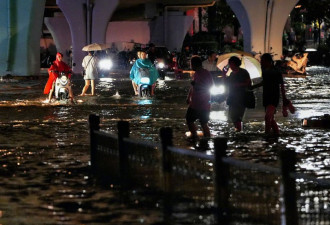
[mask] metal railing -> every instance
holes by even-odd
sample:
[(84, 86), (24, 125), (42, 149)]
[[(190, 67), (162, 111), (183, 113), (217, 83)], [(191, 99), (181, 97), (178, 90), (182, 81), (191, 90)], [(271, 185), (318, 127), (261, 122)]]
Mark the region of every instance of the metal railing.
[(178, 198), (192, 198), (195, 203), (194, 207), (201, 208), (214, 212), (216, 224), (234, 224), (242, 222), (261, 224), (285, 224), (295, 225), (302, 224), (330, 224), (330, 207), (329, 203), (330, 189), (330, 182), (326, 180), (321, 180), (306, 174), (295, 173), (296, 159), (296, 152), (289, 150), (280, 150), (280, 164), (279, 168), (235, 159), (226, 156), (227, 144), (227, 137), (214, 137), (214, 155), (210, 155), (200, 152), (173, 147), (171, 128), (160, 128), (160, 144), (137, 140), (129, 138), (129, 123), (125, 121), (118, 121), (118, 135), (113, 135), (99, 130), (100, 118), (90, 114), (91, 162), (92, 169), (105, 171), (109, 174), (114, 171), (113, 176), (118, 178), (122, 185), (135, 185), (142, 182), (159, 189), (164, 193), (164, 199), (163, 206), (165, 217), (170, 218), (173, 211), (174, 200)]

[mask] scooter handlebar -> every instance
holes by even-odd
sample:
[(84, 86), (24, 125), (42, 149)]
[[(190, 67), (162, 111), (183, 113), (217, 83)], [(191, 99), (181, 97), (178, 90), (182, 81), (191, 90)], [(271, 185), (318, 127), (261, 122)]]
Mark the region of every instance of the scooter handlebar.
[(62, 71), (60, 72), (56, 70), (50, 70), (50, 72), (55, 73), (59, 76), (59, 74), (60, 76), (62, 72), (63, 73), (67, 75), (70, 80), (71, 80), (72, 71)]
[(70, 74), (73, 72), (71, 71), (60, 71), (62, 72), (55, 70), (51, 70), (49, 71), (55, 73), (60, 74), (61, 73)]

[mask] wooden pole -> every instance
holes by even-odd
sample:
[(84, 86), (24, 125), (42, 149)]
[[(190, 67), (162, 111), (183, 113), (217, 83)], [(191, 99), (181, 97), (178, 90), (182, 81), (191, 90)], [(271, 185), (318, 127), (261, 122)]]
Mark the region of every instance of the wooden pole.
[(296, 158), (296, 154), (294, 151), (290, 150), (282, 150), (280, 153), (281, 167), (282, 173), (283, 189), (283, 193), (285, 209), (285, 214), (286, 224), (294, 225), (298, 225), (297, 200), (296, 193), (296, 189), (295, 178), (290, 177), (290, 174), (295, 172)]
[(129, 180), (129, 170), (128, 155), (128, 151), (127, 144), (125, 144), (124, 138), (128, 138), (129, 136), (129, 122), (125, 121), (120, 121), (117, 123), (118, 135), (118, 140), (119, 160), (119, 169), (122, 183), (125, 185), (127, 185)]
[(95, 134), (94, 131), (99, 131), (100, 127), (100, 117), (95, 115), (96, 114), (90, 114), (89, 117), (90, 138), (90, 158), (92, 170), (95, 170), (96, 166), (95, 164), (95, 160), (97, 153), (97, 139)]
[(229, 165), (225, 164), (222, 159), (226, 157), (227, 143), (227, 138), (223, 137), (218, 137), (214, 139), (215, 153), (214, 171), (215, 179), (215, 201), (217, 205), (216, 218), (217, 216), (217, 224), (229, 224), (229, 214), (228, 216), (229, 210), (228, 211), (229, 204), (229, 192), (228, 188), (229, 178)]
[(162, 154), (161, 160), (162, 166), (163, 186), (164, 196), (163, 200), (164, 220), (169, 224), (170, 224), (172, 212), (172, 206), (173, 202), (172, 201), (172, 192), (171, 175), (172, 169), (171, 156), (171, 152), (167, 150), (167, 147), (172, 146), (173, 146), (173, 132), (171, 128), (167, 127), (164, 127), (160, 129), (160, 135), (162, 150), (161, 148)]

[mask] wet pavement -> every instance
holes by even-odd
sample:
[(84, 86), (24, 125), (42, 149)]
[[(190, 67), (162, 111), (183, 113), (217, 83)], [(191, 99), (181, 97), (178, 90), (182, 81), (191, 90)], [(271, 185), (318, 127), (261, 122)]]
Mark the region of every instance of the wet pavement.
[[(159, 81), (156, 90), (156, 96), (149, 99), (142, 99), (133, 95), (131, 84), (127, 73), (112, 73), (109, 77), (101, 78), (96, 87), (97, 96), (75, 97), (75, 104), (64, 105), (56, 103), (45, 103), (46, 97), (42, 92), (47, 77), (36, 80), (22, 80), (18, 82), (14, 80), (0, 80), (0, 224), (155, 224), (163, 219), (158, 203), (142, 197), (135, 193), (122, 193), (114, 186), (105, 186), (99, 183), (90, 172), (88, 120), (89, 114), (96, 114), (101, 116), (101, 129), (115, 133), (118, 120), (125, 120), (130, 122), (131, 137), (144, 140), (159, 142), (158, 132), (161, 127), (168, 126), (172, 128), (174, 133), (174, 145), (195, 151), (194, 147), (186, 140), (185, 133), (187, 129), (184, 117), (186, 109), (185, 99), (189, 88), (189, 79), (175, 79), (171, 75), (163, 81)], [(297, 170), (325, 179), (330, 179), (330, 131), (325, 129), (307, 129), (301, 127), (301, 119), (311, 116), (317, 116), (329, 113), (330, 103), (330, 69), (322, 67), (311, 67), (307, 69), (310, 75), (305, 79), (286, 78), (287, 95), (298, 111), (284, 119), (280, 111), (275, 115), (281, 130), (281, 136), (276, 138), (263, 135), (264, 125), (263, 121), (264, 113), (261, 103), (261, 90), (256, 91), (257, 108), (247, 111), (244, 121), (244, 132), (236, 134), (227, 119), (226, 112), (227, 108), (224, 103), (212, 105), (210, 128), (213, 136), (224, 135), (228, 138), (228, 154), (233, 157), (269, 165), (278, 165), (278, 150), (286, 148), (294, 150), (298, 153), (298, 163)], [(195, 214), (182, 216), (177, 224), (211, 224)], [(83, 81), (79, 76), (73, 79), (75, 96), (79, 94), (83, 86)], [(213, 154), (213, 143), (210, 139), (207, 154)]]

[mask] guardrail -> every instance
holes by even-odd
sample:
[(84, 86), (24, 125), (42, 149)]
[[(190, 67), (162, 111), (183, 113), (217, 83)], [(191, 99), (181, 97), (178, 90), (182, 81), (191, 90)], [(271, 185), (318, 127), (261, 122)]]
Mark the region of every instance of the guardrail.
[[(118, 121), (118, 136), (100, 131), (100, 118), (95, 115), (89, 115), (91, 150), (91, 165), (93, 170), (97, 171), (105, 168), (109, 173), (117, 169), (119, 173), (115, 173), (122, 185), (129, 185), (137, 173), (137, 169), (132, 169), (134, 162), (143, 168), (143, 173), (149, 175), (147, 179), (150, 184), (153, 183), (164, 192), (164, 213), (167, 220), (172, 215), (173, 193), (177, 192), (186, 196), (188, 191), (195, 188), (194, 198), (205, 200), (215, 212), (217, 224), (229, 224), (235, 221), (245, 220), (251, 222), (257, 220), (259, 224), (281, 224), (284, 220), (286, 224), (295, 225), (308, 223), (315, 221), (319, 224), (330, 224), (330, 207), (329, 202), (330, 184), (329, 180), (321, 180), (308, 175), (295, 173), (296, 159), (296, 152), (288, 150), (280, 150), (280, 167), (278, 168), (227, 157), (227, 137), (214, 137), (214, 155), (208, 155), (203, 152), (199, 152), (186, 149), (177, 148), (173, 146), (171, 128), (161, 128), (160, 133), (161, 144), (136, 140), (129, 138), (129, 123), (125, 121)], [(193, 186), (197, 181), (202, 182), (205, 186)], [(197, 192), (201, 197), (196, 197)], [(193, 180), (186, 177), (193, 177)], [(189, 185), (188, 189), (184, 188)]]

